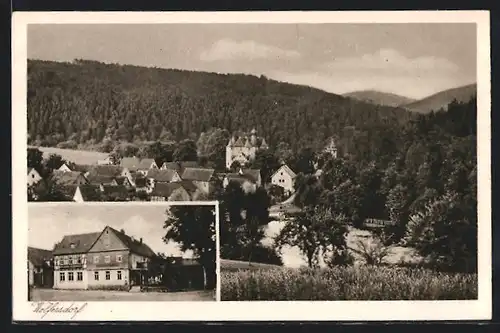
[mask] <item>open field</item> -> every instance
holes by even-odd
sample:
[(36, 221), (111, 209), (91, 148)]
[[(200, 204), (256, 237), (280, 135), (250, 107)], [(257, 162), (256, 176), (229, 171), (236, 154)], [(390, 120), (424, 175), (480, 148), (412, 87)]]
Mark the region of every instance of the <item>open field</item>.
[(51, 154), (56, 154), (60, 155), (64, 159), (68, 161), (83, 165), (97, 164), (97, 161), (104, 159), (108, 156), (108, 154), (99, 152), (82, 150), (64, 149), (52, 147), (43, 147), (27, 146), (30, 148), (36, 148), (43, 152), (44, 158), (48, 158)]
[(34, 289), (32, 293), (33, 298), (32, 301), (157, 301), (161, 302), (170, 301), (215, 301), (215, 291), (199, 291), (177, 292), (162, 293), (158, 292), (135, 292), (113, 291), (79, 290), (66, 290), (44, 289)]
[(251, 262), (231, 260), (224, 259), (220, 259), (220, 265), (221, 271), (227, 271), (250, 270), (261, 270), (278, 269), (282, 268), (281, 266), (266, 264)]
[(279, 301), (304, 300), (456, 300), (477, 299), (477, 274), (455, 274), (443, 273), (417, 268), (412, 268), (361, 266), (351, 266), (317, 270), (307, 269), (291, 269), (285, 268), (273, 270), (260, 269), (256, 270), (221, 270), (221, 301), (241, 301), (256, 300)]

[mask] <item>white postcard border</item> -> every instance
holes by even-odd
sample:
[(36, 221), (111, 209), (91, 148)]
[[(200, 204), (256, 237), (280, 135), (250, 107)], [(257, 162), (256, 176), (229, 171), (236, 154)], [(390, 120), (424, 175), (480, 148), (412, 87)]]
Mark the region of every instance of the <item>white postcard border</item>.
[[(27, 280), (25, 263), (27, 251), (26, 151), (27, 115), (27, 24), (80, 23), (96, 24), (123, 23), (131, 24), (182, 23), (476, 23), (477, 29), (478, 149), (478, 275), (479, 283), (477, 301), (374, 301), (298, 302), (88, 302), (88, 307), (72, 320), (83, 321), (200, 321), (264, 320), (270, 321), (305, 320), (352, 320), (361, 321), (384, 320), (461, 320), (490, 319), (492, 291), (491, 280), (491, 210), (490, 139), (490, 54), (489, 11), (397, 11), (387, 12), (367, 11), (345, 12), (149, 12), (14, 12), (12, 19), (12, 106), (12, 151), (13, 249), (12, 256), (13, 268), (13, 321), (64, 321), (69, 320), (69, 316), (50, 314), (40, 320), (40, 315), (33, 312), (33, 304), (27, 301)], [(219, 273), (220, 265), (217, 259), (217, 269)], [(219, 274), (216, 282), (221, 282)], [(221, 249), (217, 245), (217, 254)]]

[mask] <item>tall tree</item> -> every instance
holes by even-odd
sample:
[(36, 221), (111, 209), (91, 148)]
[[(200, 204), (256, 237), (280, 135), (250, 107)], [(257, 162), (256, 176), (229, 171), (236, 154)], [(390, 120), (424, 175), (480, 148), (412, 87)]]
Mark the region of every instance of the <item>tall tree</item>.
[(179, 244), (182, 251), (191, 250), (198, 259), (204, 270), (205, 279), (205, 288), (210, 289), (215, 288), (216, 282), (216, 274), (215, 270), (216, 262), (216, 240), (215, 211), (213, 207), (209, 206), (173, 206), (167, 209), (167, 217), (164, 224), (167, 233), (163, 238), (164, 242), (174, 241)]
[(308, 266), (312, 268), (318, 265), (320, 256), (326, 261), (333, 261), (342, 262), (334, 257), (345, 258), (347, 251), (346, 236), (348, 231), (346, 217), (333, 213), (328, 209), (317, 206), (313, 208), (309, 207), (292, 219), (288, 221), (274, 241), (278, 249), (282, 248), (284, 245), (297, 246), (306, 257)]
[(196, 144), (191, 140), (186, 140), (188, 139), (181, 141), (178, 145), (173, 154), (173, 160), (176, 161), (196, 161), (198, 160)]

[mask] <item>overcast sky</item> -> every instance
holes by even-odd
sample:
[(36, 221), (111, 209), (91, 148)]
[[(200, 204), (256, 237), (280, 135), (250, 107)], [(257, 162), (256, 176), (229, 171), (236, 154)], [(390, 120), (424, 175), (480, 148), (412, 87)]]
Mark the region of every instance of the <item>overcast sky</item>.
[(97, 24), (77, 25), (29, 25), (28, 30), (28, 58), (61, 61), (71, 61), (78, 58), (114, 63), (196, 70), (225, 73), (245, 73), (265, 76), (282, 81), (313, 86), (334, 93), (344, 93), (357, 90), (375, 89), (415, 98), (421, 98), (442, 90), (476, 82), (476, 24), (427, 23), (423, 24), (340, 24), (196, 24), (106, 25)]
[[(163, 227), (165, 219), (166, 205), (136, 205), (132, 204), (118, 205), (83, 205), (73, 203), (55, 206), (51, 205), (28, 204), (29, 227), (28, 240), (28, 246), (50, 249), (66, 235), (96, 232), (102, 231), (106, 225), (118, 230), (124, 229), (127, 235), (132, 236), (137, 239), (143, 238), (144, 242), (156, 252), (163, 252), (167, 255), (182, 255), (176, 243), (165, 244), (161, 238), (167, 233)], [(183, 256), (189, 257), (191, 253), (187, 253)]]

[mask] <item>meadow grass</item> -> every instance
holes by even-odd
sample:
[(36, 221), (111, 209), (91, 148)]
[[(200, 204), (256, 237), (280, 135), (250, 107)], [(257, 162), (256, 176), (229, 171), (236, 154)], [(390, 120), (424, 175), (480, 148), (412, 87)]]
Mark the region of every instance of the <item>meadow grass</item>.
[(426, 269), (416, 268), (373, 266), (349, 266), (330, 269), (296, 269), (282, 268), (251, 270), (221, 270), (221, 299), (228, 301), (262, 300), (271, 301), (310, 300), (456, 300), (477, 299), (477, 274), (442, 273)]

